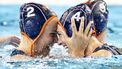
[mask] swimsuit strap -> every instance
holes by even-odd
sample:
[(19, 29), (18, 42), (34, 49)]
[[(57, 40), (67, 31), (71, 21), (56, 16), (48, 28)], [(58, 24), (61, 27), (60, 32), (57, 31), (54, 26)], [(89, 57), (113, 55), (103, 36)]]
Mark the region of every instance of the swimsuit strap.
[(117, 47), (105, 44), (102, 46), (98, 47), (93, 51), (96, 52), (100, 50), (106, 50), (110, 51), (113, 55), (122, 55), (122, 52), (120, 51), (119, 50)]
[(16, 49), (13, 51), (12, 52), (10, 56), (12, 56), (20, 54), (21, 55), (25, 55), (25, 52), (24, 52), (20, 50)]

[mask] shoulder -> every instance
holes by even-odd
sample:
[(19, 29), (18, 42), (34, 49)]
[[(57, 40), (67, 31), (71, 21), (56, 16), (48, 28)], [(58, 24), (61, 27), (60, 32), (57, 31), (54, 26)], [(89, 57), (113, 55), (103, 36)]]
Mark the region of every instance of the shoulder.
[(17, 54), (19, 55), (15, 55), (11, 57), (10, 58), (11, 61), (29, 61), (33, 59), (34, 58), (24, 55), (23, 55)]
[(10, 57), (11, 55), (10, 60), (16, 60), (20, 61), (31, 60), (33, 58), (31, 57), (26, 55), (23, 51), (16, 49), (14, 49), (10, 55)]
[(95, 49), (95, 50), (92, 55), (93, 56), (104, 56), (107, 57), (105, 56), (118, 55), (122, 55), (122, 53), (119, 48), (116, 47), (116, 46), (105, 44), (103, 44), (103, 45)]
[(110, 51), (106, 50), (102, 49), (104, 50), (100, 50), (91, 54), (92, 57), (105, 57), (112, 56), (112, 53)]

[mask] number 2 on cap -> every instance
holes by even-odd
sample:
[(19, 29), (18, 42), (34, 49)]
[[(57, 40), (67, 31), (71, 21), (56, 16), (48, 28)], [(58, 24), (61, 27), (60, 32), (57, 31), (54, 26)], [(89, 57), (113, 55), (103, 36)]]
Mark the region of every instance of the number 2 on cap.
[(32, 12), (34, 12), (34, 8), (32, 7), (28, 7), (27, 10), (28, 14), (27, 12), (27, 17), (31, 17), (36, 15)]

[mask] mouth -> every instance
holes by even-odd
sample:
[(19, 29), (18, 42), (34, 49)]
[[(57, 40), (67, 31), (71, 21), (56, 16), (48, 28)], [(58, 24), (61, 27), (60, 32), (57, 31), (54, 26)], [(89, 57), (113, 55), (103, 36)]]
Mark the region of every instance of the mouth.
[(46, 45), (42, 48), (43, 49), (37, 52), (38, 54), (43, 56), (44, 57), (45, 57), (49, 54), (50, 50), (51, 46), (52, 48), (53, 43), (50, 43)]
[(46, 46), (51, 47), (53, 46), (53, 43), (51, 43)]
[(50, 49), (53, 45), (55, 43), (50, 43), (46, 45), (45, 45), (43, 49), (48, 48)]
[(68, 46), (66, 44), (62, 44), (64, 46)]
[(66, 49), (68, 49), (68, 46), (66, 44), (62, 43), (58, 43), (58, 45), (64, 47)]

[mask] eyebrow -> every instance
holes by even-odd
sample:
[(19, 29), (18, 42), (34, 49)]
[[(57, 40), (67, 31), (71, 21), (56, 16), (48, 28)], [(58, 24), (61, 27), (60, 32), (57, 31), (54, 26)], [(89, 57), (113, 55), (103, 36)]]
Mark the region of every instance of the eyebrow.
[(58, 34), (58, 32), (56, 31), (51, 31), (50, 34)]

